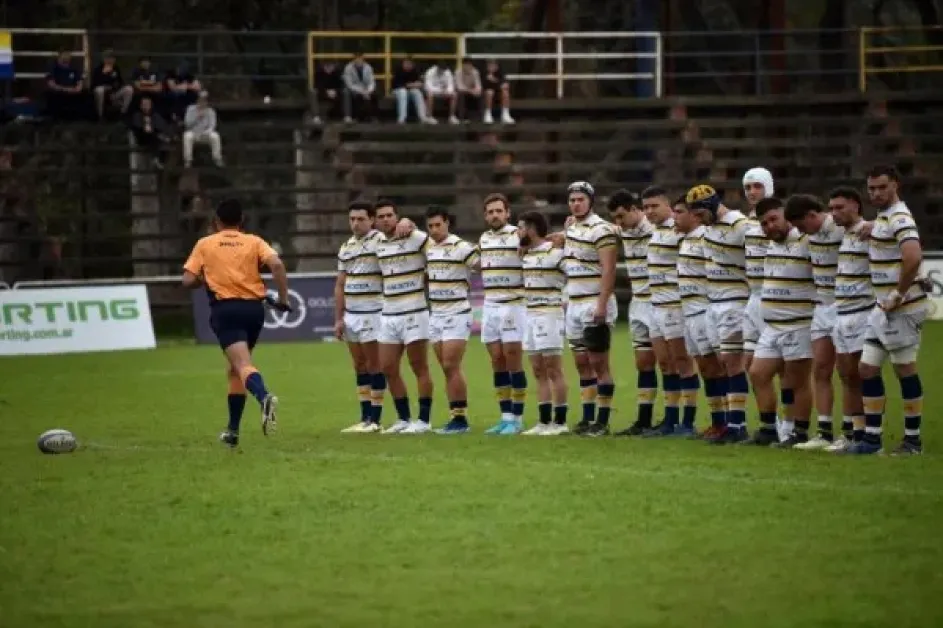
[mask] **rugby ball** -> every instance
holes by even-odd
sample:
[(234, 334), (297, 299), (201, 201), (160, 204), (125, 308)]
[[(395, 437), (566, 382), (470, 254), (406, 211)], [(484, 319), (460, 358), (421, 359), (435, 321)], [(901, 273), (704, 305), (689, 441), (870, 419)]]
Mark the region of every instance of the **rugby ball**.
[(73, 452), (77, 447), (77, 441), (74, 435), (70, 431), (63, 429), (53, 429), (45, 432), (39, 436), (37, 443), (39, 450), (45, 454), (60, 454)]

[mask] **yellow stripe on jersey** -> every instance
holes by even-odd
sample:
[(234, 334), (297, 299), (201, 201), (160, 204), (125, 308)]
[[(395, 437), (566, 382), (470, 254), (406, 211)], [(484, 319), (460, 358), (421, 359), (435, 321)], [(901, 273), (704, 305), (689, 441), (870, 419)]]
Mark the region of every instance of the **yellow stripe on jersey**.
[(794, 227), (782, 242), (771, 241), (767, 251), (764, 280), (761, 295), (761, 308), (763, 320), (772, 327), (783, 330), (802, 328), (811, 322), (817, 298), (808, 239)]

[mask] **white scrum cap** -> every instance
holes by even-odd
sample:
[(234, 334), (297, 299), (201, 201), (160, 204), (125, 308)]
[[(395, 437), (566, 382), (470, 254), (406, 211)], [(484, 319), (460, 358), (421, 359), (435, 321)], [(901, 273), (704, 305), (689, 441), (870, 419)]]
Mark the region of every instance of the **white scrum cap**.
[(764, 188), (765, 192), (764, 196), (767, 198), (774, 196), (774, 184), (772, 174), (766, 168), (760, 167), (756, 167), (747, 171), (743, 177), (742, 184), (744, 187), (749, 184), (756, 183), (760, 183)]

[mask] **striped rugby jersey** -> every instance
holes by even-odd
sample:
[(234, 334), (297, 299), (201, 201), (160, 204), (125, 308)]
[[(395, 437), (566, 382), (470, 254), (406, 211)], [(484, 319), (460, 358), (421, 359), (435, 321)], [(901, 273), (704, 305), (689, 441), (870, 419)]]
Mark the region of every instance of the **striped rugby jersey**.
[(340, 247), (338, 254), (338, 271), (345, 273), (344, 286), (344, 297), (345, 311), (351, 313), (376, 313), (381, 311), (383, 290), (382, 277), (376, 253), (377, 245), (384, 236), (377, 230), (371, 230), (362, 237), (352, 236)]
[(626, 270), (630, 281), (633, 300), (646, 301), (650, 300), (650, 292), (648, 284), (648, 266), (647, 259), (649, 243), (655, 228), (647, 218), (643, 218), (634, 229), (621, 229), (621, 235), (624, 255), (626, 262)]
[(663, 307), (680, 307), (681, 303), (678, 284), (678, 260), (680, 244), (685, 235), (675, 230), (674, 218), (670, 218), (656, 226), (649, 243), (647, 260), (649, 279), (650, 300), (654, 306)]
[(564, 251), (566, 259), (565, 267), (567, 276), (566, 293), (570, 302), (578, 302), (592, 300), (599, 296), (602, 276), (599, 251), (619, 244), (619, 230), (612, 224), (606, 221), (593, 212), (586, 217), (576, 222), (566, 229), (565, 246)]
[(472, 269), (479, 263), (479, 254), (476, 247), (454, 234), (450, 234), (440, 243), (432, 241), (426, 252), (427, 263), (426, 270), (430, 308), (432, 314), (457, 314), (471, 312), (471, 305), (469, 299), (470, 277)]
[(520, 243), (516, 227), (508, 224), (497, 230), (489, 230), (480, 235), (479, 246), (485, 303), (519, 303), (522, 299), (523, 282), (522, 263), (519, 253)]
[(709, 304), (708, 298), (707, 269), (708, 254), (703, 238), (708, 227), (702, 225), (684, 236), (679, 247), (677, 266), (677, 278), (683, 316), (688, 317), (695, 316), (705, 312)]
[(817, 290), (818, 303), (824, 305), (832, 305), (835, 301), (835, 285), (838, 266), (839, 249), (844, 235), (844, 228), (836, 224), (832, 215), (827, 214), (818, 232), (809, 235), (809, 245), (813, 268), (814, 278)]
[(432, 241), (424, 231), (414, 230), (411, 234), (403, 238), (392, 238), (382, 237), (377, 246), (377, 256), (383, 279), (383, 305), (382, 314), (387, 315), (403, 315), (428, 310), (425, 281), (426, 253)]
[(565, 258), (563, 249), (553, 247), (552, 242), (545, 242), (526, 251), (522, 258), (523, 266), (524, 290), (526, 305), (529, 312), (554, 311), (562, 311), (566, 278), (564, 270), (565, 266)]
[[(900, 247), (903, 243), (913, 239), (919, 242), (919, 235), (915, 221), (905, 203), (900, 201), (879, 213), (874, 221), (870, 238), (869, 255), (869, 264), (872, 284), (877, 300), (882, 301), (896, 288), (900, 275), (902, 257)], [(920, 286), (915, 283), (910, 286), (904, 297), (899, 310), (903, 311), (925, 299), (927, 295)]]
[(707, 244), (710, 257), (707, 265), (708, 281), (708, 295), (711, 303), (735, 302), (745, 302), (749, 295), (749, 288), (746, 277), (745, 235), (749, 225), (748, 219), (738, 210), (728, 210), (722, 218), (718, 218), (707, 230), (704, 239)]
[(873, 309), (875, 302), (871, 279), (869, 257), (869, 239), (859, 237), (859, 232), (865, 223), (862, 219), (853, 227), (846, 229), (839, 250), (835, 289), (836, 308), (839, 315), (846, 315)]
[(808, 237), (800, 233), (797, 228), (793, 227), (783, 242), (770, 241), (765, 261), (765, 273), (762, 291), (762, 315), (765, 323), (776, 330), (793, 330), (811, 326), (816, 298), (816, 291)]
[(744, 237), (745, 259), (745, 272), (751, 296), (760, 294), (765, 271), (765, 256), (769, 243), (769, 239), (765, 234), (758, 219), (750, 216)]

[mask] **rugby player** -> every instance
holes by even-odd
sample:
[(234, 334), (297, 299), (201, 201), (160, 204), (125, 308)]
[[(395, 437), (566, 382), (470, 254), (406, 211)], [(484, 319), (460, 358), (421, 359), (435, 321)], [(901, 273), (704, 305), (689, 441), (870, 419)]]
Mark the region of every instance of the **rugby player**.
[[(644, 435), (649, 436), (665, 436), (674, 434), (681, 426), (679, 405), (683, 393), (685, 400), (685, 413), (695, 413), (699, 378), (694, 374), (694, 365), (686, 350), (685, 339), (685, 326), (678, 284), (678, 258), (680, 243), (685, 235), (676, 229), (673, 214), (673, 206), (664, 189), (657, 187), (649, 187), (641, 193), (643, 209), (655, 229), (648, 246), (647, 262), (652, 308), (651, 342), (663, 379), (664, 402), (665, 414), (663, 420)], [(682, 435), (693, 435), (693, 421), (682, 430)], [(683, 199), (673, 204), (686, 210)]]
[(278, 294), (274, 307), (282, 311), (289, 311), (286, 267), (271, 246), (257, 236), (241, 232), (243, 213), (240, 203), (235, 200), (224, 200), (217, 207), (214, 222), (216, 233), (202, 238), (197, 242), (185, 263), (182, 281), (184, 287), (192, 289), (205, 284), (210, 303), (210, 324), (229, 362), (228, 374), (229, 386), (228, 398), (229, 420), (227, 429), (219, 435), (219, 440), (231, 447), (238, 446), (240, 424), (245, 406), (247, 390), (259, 402), (262, 411), (261, 422), (263, 434), (273, 433), (277, 426), (277, 397), (269, 392), (261, 374), (252, 363), (251, 354), (263, 328), (266, 291), (259, 267), (265, 265), (272, 273)]
[(727, 403), (726, 426), (722, 428), (712, 425), (704, 435), (705, 440), (719, 444), (745, 441), (748, 437), (746, 429), (746, 403), (749, 392), (749, 386), (743, 362), (743, 322), (745, 306), (749, 296), (749, 288), (746, 277), (745, 235), (750, 223), (742, 213), (724, 206), (718, 193), (710, 185), (698, 185), (687, 192), (686, 203), (691, 209), (705, 208), (710, 212), (712, 223), (707, 229), (704, 238), (710, 258), (707, 265), (709, 306), (708, 311), (708, 328), (713, 346), (718, 351), (727, 377), (726, 394)]
[(867, 224), (862, 217), (862, 200), (857, 191), (849, 187), (838, 187), (830, 193), (828, 208), (837, 224), (845, 229), (839, 252), (837, 273), (835, 283), (835, 297), (837, 318), (833, 333), (833, 340), (837, 354), (837, 367), (842, 386), (842, 404), (843, 410), (842, 437), (836, 439), (825, 451), (842, 452), (849, 448), (852, 442), (861, 442), (864, 434), (864, 418), (861, 389), (861, 382), (858, 371), (870, 314), (875, 304), (868, 257), (869, 245), (868, 237), (862, 233)]
[(526, 324), (526, 309), (523, 299), (523, 285), (522, 262), (519, 252), (520, 243), (516, 227), (510, 223), (510, 208), (507, 198), (501, 194), (491, 194), (484, 201), (485, 220), (490, 229), (481, 235), (479, 242), (480, 262), (484, 291), (484, 301), (482, 315), (481, 340), (488, 350), (493, 372), (493, 383), (497, 393), (501, 415), (499, 422), (485, 432), (491, 434), (516, 434), (522, 431), (524, 407), (527, 391), (526, 375), (523, 369), (522, 346)]
[[(600, 217), (592, 210), (596, 192), (588, 182), (577, 181), (567, 187), (568, 205), (573, 221), (566, 229), (564, 249), (566, 261), (567, 284), (566, 336), (572, 349), (580, 381), (583, 415), (573, 432), (580, 435), (600, 436), (609, 434), (609, 422), (615, 386), (611, 375), (609, 353), (611, 342), (611, 328), (617, 316), (617, 308), (614, 290), (619, 240), (617, 228)], [(596, 415), (597, 401), (599, 409)]]
[(638, 412), (635, 422), (628, 427), (615, 433), (616, 436), (632, 436), (639, 435), (652, 428), (653, 412), (658, 385), (655, 354), (652, 349), (651, 335), (652, 321), (647, 259), (649, 242), (655, 229), (642, 210), (641, 202), (637, 195), (623, 189), (615, 192), (609, 197), (608, 208), (611, 219), (620, 229), (627, 272), (631, 286), (631, 299), (628, 312), (628, 317), (632, 338), (637, 376), (637, 394)]
[(469, 298), (470, 275), (473, 268), (477, 268), (480, 260), (476, 247), (451, 233), (450, 229), (454, 222), (447, 210), (441, 207), (430, 207), (426, 213), (427, 232), (433, 243), (426, 251), (427, 260), (428, 296), (431, 307), (429, 333), (435, 355), (443, 371), (450, 410), (450, 421), (436, 433), (449, 434), (466, 433), (469, 429), (467, 418), (467, 383), (461, 366), (472, 327), (472, 310)]
[[(433, 385), (428, 366), (429, 315), (425, 279), (427, 261), (426, 254), (433, 241), (422, 230), (413, 230), (403, 238), (396, 235), (398, 216), (394, 202), (380, 199), (375, 206), (377, 227), (383, 235), (376, 247), (376, 253), (382, 276), (383, 304), (380, 320), (379, 347), (379, 359), (399, 419), (383, 431), (384, 434), (422, 434), (430, 431)], [(412, 421), (407, 389), (400, 373), (400, 364), (404, 350), (416, 379), (419, 398), (419, 419)]]
[(877, 166), (868, 173), (867, 186), (871, 202), (878, 210), (869, 239), (869, 267), (877, 305), (871, 312), (866, 341), (859, 364), (866, 424), (863, 440), (846, 451), (855, 454), (873, 454), (881, 450), (885, 392), (881, 369), (885, 360), (889, 359), (899, 380), (904, 408), (904, 439), (893, 451), (893, 455), (911, 455), (923, 453), (920, 433), (922, 414), (922, 385), (917, 369), (922, 324), (928, 316), (927, 292), (917, 279), (922, 259), (922, 249), (916, 224), (907, 206), (899, 197), (900, 176), (893, 166)]
[(834, 443), (833, 420), (834, 393), (832, 379), (836, 363), (836, 353), (832, 338), (837, 316), (835, 301), (835, 285), (838, 266), (839, 250), (844, 234), (844, 228), (838, 225), (826, 208), (813, 197), (804, 195), (803, 202), (787, 203), (786, 220), (808, 236), (809, 246), (817, 295), (811, 331), (813, 355), (813, 381), (815, 404), (817, 415), (817, 435), (806, 442), (797, 445), (796, 449), (813, 451), (826, 449)]
[(376, 254), (376, 247), (383, 235), (374, 228), (375, 212), (373, 203), (355, 201), (348, 206), (348, 217), (352, 235), (340, 248), (338, 254), (338, 274), (335, 286), (335, 337), (346, 342), (354, 367), (361, 413), (361, 421), (341, 431), (348, 433), (367, 433), (379, 431), (386, 380), (380, 368), (377, 343), (380, 325), (380, 313), (382, 306), (382, 278)]
[(564, 271), (564, 252), (547, 239), (549, 227), (546, 218), (539, 212), (533, 211), (520, 215), (518, 232), (523, 252), (522, 257), (525, 301), (527, 310), (527, 325), (524, 340), (524, 349), (528, 354), (534, 378), (537, 382), (538, 412), (539, 421), (535, 426), (522, 434), (528, 435), (554, 436), (567, 433), (568, 388), (562, 365), (562, 356), (565, 334), (563, 295), (566, 279)]
[[(709, 211), (703, 208), (690, 209), (684, 202), (676, 202), (673, 208), (675, 229), (684, 236), (679, 245), (677, 268), (678, 285), (684, 322), (684, 338), (687, 355), (694, 357), (699, 372), (704, 381), (705, 392), (711, 415), (711, 426), (722, 428), (725, 422), (726, 405), (723, 387), (724, 371), (710, 339), (707, 327), (707, 310), (709, 306), (707, 275), (707, 264), (709, 257), (704, 240), (704, 236), (711, 218)], [(679, 434), (693, 435), (697, 400), (689, 385), (685, 391), (689, 396), (684, 399), (684, 414)], [(695, 394), (697, 377), (694, 376), (695, 383), (694, 390)]]
[[(807, 441), (812, 399), (810, 380), (812, 364), (812, 346), (811, 333), (816, 294), (808, 237), (784, 219), (786, 214), (795, 215), (807, 207), (816, 207), (815, 197), (793, 196), (787, 200), (785, 209), (781, 200), (774, 197), (762, 199), (755, 207), (764, 232), (771, 241), (766, 254), (762, 298), (763, 328), (755, 349), (750, 372), (761, 423), (759, 431), (749, 442), (753, 444), (790, 448)], [(773, 381), (781, 369), (784, 386), (793, 390), (794, 398), (792, 420), (784, 420), (785, 439), (780, 441), (776, 428), (776, 396)]]

